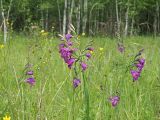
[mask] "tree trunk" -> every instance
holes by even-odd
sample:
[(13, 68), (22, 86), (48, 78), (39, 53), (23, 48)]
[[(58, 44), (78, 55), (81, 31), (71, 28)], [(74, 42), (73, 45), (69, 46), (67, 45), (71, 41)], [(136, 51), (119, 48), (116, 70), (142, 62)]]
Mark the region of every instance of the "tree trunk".
[(131, 22), (131, 27), (130, 32), (130, 36), (133, 36), (134, 22), (136, 21), (134, 21), (134, 17), (132, 17)]
[(118, 40), (119, 42), (120, 40), (120, 25), (119, 16), (118, 5), (118, 1), (116, 0), (116, 13), (117, 25), (117, 34), (116, 32)]
[(67, 34), (66, 33), (66, 17), (67, 5), (67, 0), (65, 0), (64, 5), (64, 9), (63, 22), (63, 35)]
[(45, 26), (45, 30), (48, 31), (48, 9), (47, 7), (46, 13)]
[(158, 0), (156, 3), (156, 8), (157, 20), (157, 32), (160, 33), (160, 8)]
[(3, 25), (4, 39), (4, 44), (6, 44), (7, 38), (7, 30), (6, 21), (4, 13), (3, 5), (2, 0), (1, 1), (1, 6), (2, 14), (1, 12), (3, 20)]
[(74, 0), (71, 0), (70, 4), (71, 2), (71, 4), (69, 8), (71, 9), (69, 9), (68, 20), (68, 32), (70, 32), (70, 24), (72, 24), (72, 18), (74, 5)]
[(127, 6), (127, 8), (125, 16), (125, 25), (124, 36), (126, 37), (128, 34), (128, 16), (129, 10), (129, 6)]
[(82, 32), (85, 33), (86, 31), (87, 18), (88, 8), (88, 0), (84, 0), (84, 12), (83, 21)]
[(159, 22), (158, 24), (159, 16), (159, 5), (157, 0), (156, 5), (156, 12), (155, 10), (156, 13), (154, 17), (154, 21), (153, 25), (154, 31), (154, 35), (156, 38), (157, 34), (157, 33), (159, 29)]
[(4, 11), (2, 11), (3, 22), (3, 26), (4, 38), (4, 44), (6, 44), (7, 38), (7, 31), (6, 20), (4, 15)]
[(81, 5), (79, 0), (78, 6), (77, 19), (77, 34), (80, 34), (80, 23), (81, 15), (80, 17), (81, 12), (81, 8), (80, 4)]
[(59, 5), (59, 1), (58, 3), (59, 0), (57, 0), (58, 13), (59, 17), (58, 15), (59, 21), (59, 31), (61, 35), (62, 33), (62, 29), (61, 18), (61, 14)]
[(95, 3), (94, 6), (93, 4), (89, 12), (89, 22), (88, 20), (89, 26), (88, 24), (89, 28), (89, 35), (92, 35), (93, 34), (93, 30), (94, 26), (93, 28), (94, 24), (94, 21), (92, 19), (92, 12), (94, 9), (98, 4), (99, 3)]
[(158, 36), (157, 35), (157, 15), (154, 15), (154, 21), (153, 25), (154, 33), (154, 37)]
[[(135, 23), (134, 14), (131, 19), (131, 23), (130, 36), (133, 36), (134, 24)], [(135, 1), (136, 0), (132, 1), (134, 2), (134, 4), (133, 8), (134, 6), (133, 10), (135, 11), (136, 10), (135, 5), (136, 4)]]
[(41, 26), (44, 31), (44, 21), (43, 10), (41, 10)]
[(10, 0), (10, 3), (9, 8), (7, 14), (7, 21), (9, 18), (10, 13), (13, 0)]

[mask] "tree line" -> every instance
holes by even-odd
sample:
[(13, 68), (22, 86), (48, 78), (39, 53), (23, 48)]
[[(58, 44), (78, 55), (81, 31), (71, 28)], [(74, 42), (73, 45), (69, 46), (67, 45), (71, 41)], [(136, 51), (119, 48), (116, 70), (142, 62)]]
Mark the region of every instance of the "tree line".
[(145, 35), (151, 34), (156, 36), (160, 34), (160, 0), (1, 0), (1, 7), (0, 11), (1, 15), (0, 20), (1, 30), (6, 31), (9, 25), (12, 26), (13, 31), (28, 31), (32, 28), (37, 27), (46, 31), (50, 31), (53, 30), (59, 33), (64, 34), (69, 31), (69, 24), (73, 24), (78, 34), (84, 33), (88, 35), (98, 35), (111, 36), (115, 36), (117, 32), (122, 36), (137, 35)]

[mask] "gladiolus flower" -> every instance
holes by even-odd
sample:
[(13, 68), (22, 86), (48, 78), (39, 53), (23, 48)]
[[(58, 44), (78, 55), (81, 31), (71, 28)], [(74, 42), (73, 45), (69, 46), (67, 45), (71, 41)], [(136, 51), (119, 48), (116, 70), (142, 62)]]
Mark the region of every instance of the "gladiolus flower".
[(118, 102), (119, 104), (120, 98), (119, 96), (112, 96), (114, 97), (110, 97), (109, 99), (113, 107), (117, 106)]
[(139, 59), (139, 63), (142, 65), (144, 65), (145, 61), (145, 59), (141, 58), (143, 59)]
[(91, 54), (90, 53), (86, 53), (86, 56), (88, 59), (91, 58)]
[(68, 46), (72, 46), (74, 44), (72, 42), (68, 40), (67, 43)]
[(87, 68), (87, 64), (83, 62), (81, 62), (81, 66), (83, 71), (85, 71)]
[(138, 80), (138, 79), (140, 76), (140, 72), (135, 70), (132, 70), (130, 71), (134, 81)]
[(122, 53), (125, 51), (125, 48), (123, 44), (121, 43), (122, 44), (118, 43), (118, 51)]
[(35, 83), (35, 79), (31, 77), (31, 78), (26, 79), (26, 82), (30, 84), (30, 85), (34, 85)]
[(67, 63), (69, 68), (71, 69), (72, 65), (74, 64), (75, 60), (76, 59), (72, 58), (70, 59), (69, 59)]
[(92, 51), (94, 51), (94, 48), (90, 47), (88, 48), (87, 49), (87, 50)]
[(33, 75), (33, 71), (27, 71), (27, 73), (25, 74), (29, 75)]
[(66, 34), (65, 37), (67, 41), (71, 39), (72, 37), (72, 35), (70, 34)]
[(74, 88), (77, 88), (81, 82), (80, 79), (75, 78), (73, 81), (73, 84)]

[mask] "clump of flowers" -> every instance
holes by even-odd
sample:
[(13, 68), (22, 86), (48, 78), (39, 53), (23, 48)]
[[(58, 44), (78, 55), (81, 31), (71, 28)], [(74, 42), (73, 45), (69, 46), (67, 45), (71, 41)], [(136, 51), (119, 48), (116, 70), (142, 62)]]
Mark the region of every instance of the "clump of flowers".
[(34, 73), (32, 69), (30, 68), (32, 68), (32, 64), (27, 64), (26, 67), (27, 70), (26, 71), (27, 79), (25, 79), (25, 82), (31, 85), (31, 86), (35, 85), (35, 81), (36, 82), (33, 75)]
[(111, 103), (113, 107), (117, 106), (120, 100), (120, 97), (118, 96), (113, 96), (109, 98), (109, 100)]
[[(89, 59), (90, 59), (92, 55), (91, 56), (91, 51), (92, 53), (94, 49), (91, 47), (91, 43), (89, 43), (82, 51), (79, 46), (80, 44), (78, 37), (78, 36), (75, 35), (75, 36), (70, 33), (67, 34), (63, 36), (62, 35), (58, 35), (61, 37), (61, 43), (59, 45), (59, 52), (61, 56), (61, 57), (67, 65), (69, 69), (70, 69), (74, 68), (73, 69), (75, 73), (75, 79), (73, 79), (73, 84), (74, 88), (78, 87), (81, 82), (79, 78), (78, 80), (78, 72), (76, 71), (80, 70), (82, 72), (86, 71), (88, 67), (87, 63)], [(69, 26), (71, 27), (71, 31), (75, 33), (74, 31), (75, 31), (73, 26)]]
[(137, 81), (140, 76), (141, 73), (144, 67), (145, 63), (145, 59), (141, 57), (141, 55), (143, 51), (143, 49), (139, 51), (139, 52), (135, 57), (133, 62), (132, 63), (132, 68), (130, 70), (131, 76), (132, 74), (133, 81)]

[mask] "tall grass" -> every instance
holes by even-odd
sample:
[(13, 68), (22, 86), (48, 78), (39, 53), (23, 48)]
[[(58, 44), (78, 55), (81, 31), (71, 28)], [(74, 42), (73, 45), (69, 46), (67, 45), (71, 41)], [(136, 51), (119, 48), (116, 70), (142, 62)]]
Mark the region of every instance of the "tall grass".
[[(50, 39), (44, 39), (40, 38), (38, 39), (19, 36), (14, 36), (3, 49), (0, 49), (0, 120), (4, 115), (9, 114), (13, 120), (72, 120), (73, 118), (76, 120), (88, 119), (93, 120), (156, 120), (160, 119), (160, 106), (159, 102), (160, 98), (160, 38), (144, 37), (132, 37), (125, 40), (126, 53), (122, 54), (117, 51), (116, 41), (108, 38), (94, 38), (94, 44), (95, 50), (94, 52), (88, 68), (85, 73), (85, 76), (81, 85), (73, 91), (72, 81), (73, 77), (70, 71), (61, 59), (58, 50), (58, 39), (54, 38)], [(127, 68), (134, 56), (141, 48), (145, 49), (143, 55), (146, 60), (145, 66), (140, 78), (137, 82), (133, 82), (129, 71), (126, 72)], [(32, 87), (23, 81), (27, 78), (24, 72), (25, 65), (29, 62), (33, 64), (34, 76), (36, 80), (36, 84)], [(108, 99), (108, 98), (115, 94), (119, 94), (120, 98), (119, 104), (114, 109)], [(87, 42), (89, 38), (81, 38), (81, 43), (82, 45)], [(105, 49), (102, 51), (98, 50), (101, 47)], [(83, 98), (85, 93), (88, 99)], [(86, 106), (84, 108), (84, 102), (86, 102)]]

